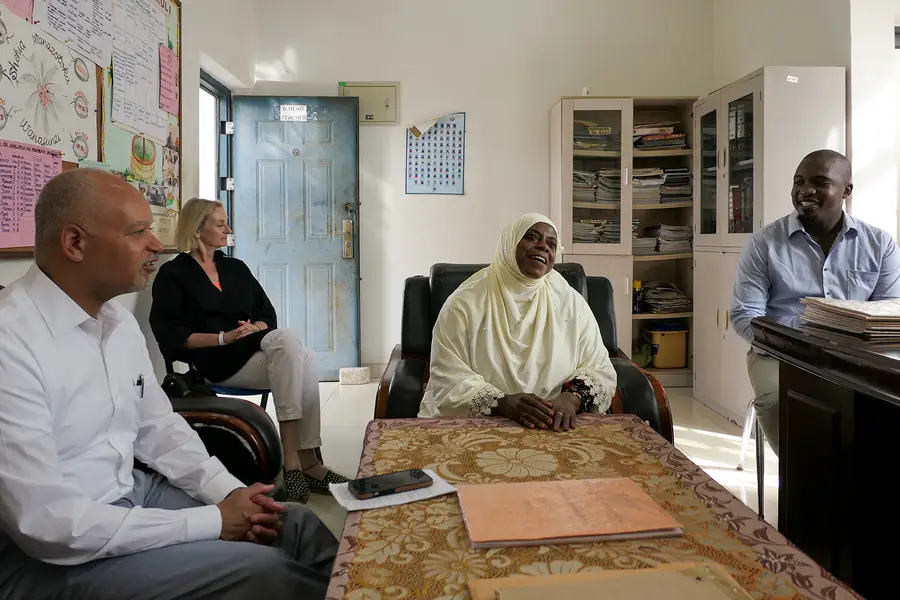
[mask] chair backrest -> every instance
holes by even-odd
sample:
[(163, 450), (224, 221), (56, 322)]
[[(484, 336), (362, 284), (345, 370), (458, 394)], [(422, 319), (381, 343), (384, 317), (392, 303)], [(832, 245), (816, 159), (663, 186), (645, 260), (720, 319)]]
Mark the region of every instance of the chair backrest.
[[(428, 356), (430, 352), (432, 331), (438, 315), (448, 297), (468, 278), (487, 265), (438, 263), (431, 268), (430, 277), (418, 276), (408, 278), (405, 283), (401, 335), (401, 349), (404, 355)], [(581, 265), (576, 263), (559, 263), (554, 267), (567, 281), (571, 286), (586, 298), (599, 323), (604, 344), (613, 356), (617, 353), (617, 345), (612, 290), (611, 284), (604, 278), (587, 277)]]

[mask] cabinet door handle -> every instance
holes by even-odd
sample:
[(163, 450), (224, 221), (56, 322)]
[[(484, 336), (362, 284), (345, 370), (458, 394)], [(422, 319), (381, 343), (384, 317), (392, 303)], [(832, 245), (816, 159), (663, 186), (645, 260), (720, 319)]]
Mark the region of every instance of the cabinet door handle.
[(718, 329), (719, 325), (720, 309), (717, 309), (716, 320), (716, 326)]
[(725, 321), (724, 319), (725, 325), (725, 329), (727, 332), (729, 325), (729, 310), (726, 310), (725, 313)]
[(630, 278), (629, 276), (625, 276), (625, 284), (624, 293), (627, 295), (631, 295), (631, 289)]

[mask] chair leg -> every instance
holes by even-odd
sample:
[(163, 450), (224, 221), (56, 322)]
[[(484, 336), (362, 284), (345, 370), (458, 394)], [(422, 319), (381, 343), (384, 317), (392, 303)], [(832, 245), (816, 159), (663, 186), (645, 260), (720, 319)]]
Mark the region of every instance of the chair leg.
[(267, 403), (269, 394), (269, 392), (264, 392), (261, 397), (261, 403), (260, 405), (263, 410), (266, 410)]
[(737, 464), (736, 470), (743, 470), (745, 456), (747, 448), (754, 425), (756, 421), (756, 415), (753, 401), (752, 399), (745, 413), (745, 420), (743, 426), (738, 466)]
[(757, 419), (755, 426), (756, 438), (757, 483), (758, 485), (758, 515), (762, 520), (764, 517), (764, 492), (765, 454), (765, 448), (766, 444), (762, 428)]

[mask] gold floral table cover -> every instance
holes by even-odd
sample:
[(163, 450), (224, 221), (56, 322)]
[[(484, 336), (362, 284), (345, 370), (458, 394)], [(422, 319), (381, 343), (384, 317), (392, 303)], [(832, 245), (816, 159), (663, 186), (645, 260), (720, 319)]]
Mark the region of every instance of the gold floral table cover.
[(471, 579), (560, 574), (609, 569), (649, 568), (663, 563), (714, 562), (724, 565), (742, 586), (756, 598), (809, 598), (835, 600), (860, 597), (825, 571), (649, 427), (632, 415), (593, 415), (580, 417), (578, 429), (567, 433), (530, 431), (504, 419), (379, 420), (369, 423), (358, 476), (366, 476), (413, 468), (430, 468), (452, 484), (614, 477), (630, 477), (683, 525), (684, 537), (642, 541), (477, 550), (471, 548), (456, 495), (400, 506), (348, 514), (327, 596), (329, 600), (394, 600), (410, 598), (461, 600), (470, 598), (466, 582)]

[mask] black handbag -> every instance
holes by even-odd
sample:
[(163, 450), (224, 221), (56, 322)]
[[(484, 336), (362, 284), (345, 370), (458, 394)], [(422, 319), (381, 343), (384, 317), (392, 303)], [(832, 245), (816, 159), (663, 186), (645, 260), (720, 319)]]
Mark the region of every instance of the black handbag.
[(170, 373), (165, 376), (161, 386), (166, 395), (171, 398), (216, 396), (215, 392), (206, 384), (202, 376), (197, 371), (192, 368), (186, 373)]

